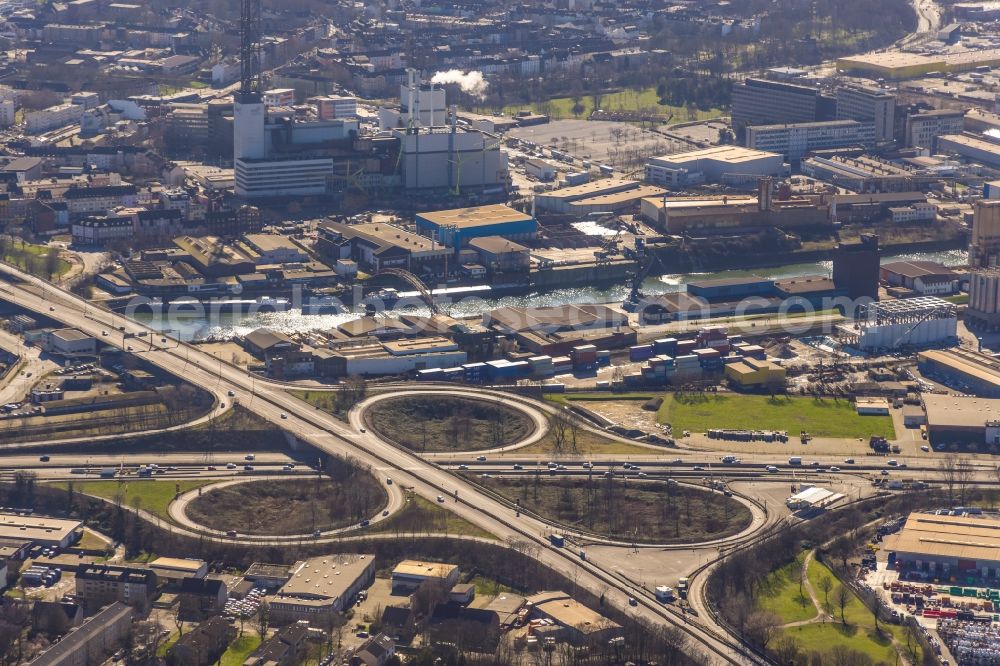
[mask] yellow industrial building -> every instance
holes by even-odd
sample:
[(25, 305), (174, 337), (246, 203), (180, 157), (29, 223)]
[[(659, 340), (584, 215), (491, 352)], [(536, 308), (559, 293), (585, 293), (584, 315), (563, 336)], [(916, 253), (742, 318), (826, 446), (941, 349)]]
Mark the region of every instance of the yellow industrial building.
[(837, 59), (837, 69), (845, 72), (865, 74), (888, 79), (903, 79), (916, 78), (934, 72), (943, 73), (969, 71), (981, 66), (1000, 66), (1000, 49), (988, 49), (972, 50), (936, 56), (929, 56), (920, 54), (896, 52), (871, 53)]
[(745, 389), (760, 388), (770, 386), (783, 386), (786, 378), (786, 369), (768, 360), (762, 360), (750, 357), (746, 357), (737, 362), (725, 364), (725, 375), (735, 386)]

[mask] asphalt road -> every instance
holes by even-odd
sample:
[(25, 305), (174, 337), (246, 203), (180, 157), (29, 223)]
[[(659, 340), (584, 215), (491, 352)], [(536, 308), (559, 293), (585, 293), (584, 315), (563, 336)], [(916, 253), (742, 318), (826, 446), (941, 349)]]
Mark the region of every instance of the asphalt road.
[[(0, 270), (20, 283), (0, 285), (0, 298), (83, 331), (109, 344), (132, 350), (156, 366), (214, 393), (219, 401), (231, 401), (233, 397), (259, 415), (320, 450), (340, 456), (350, 455), (370, 466), (377, 477), (390, 477), (423, 497), (447, 504), (450, 510), (505, 542), (527, 541), (542, 546), (537, 557), (542, 562), (617, 608), (653, 624), (667, 623), (680, 628), (692, 640), (692, 647), (705, 654), (711, 663), (745, 664), (760, 661), (731, 638), (710, 626), (679, 621), (675, 612), (646, 595), (635, 593), (618, 575), (561, 549), (548, 547), (545, 524), (522, 515), (446, 470), (383, 441), (369, 431), (364, 433), (310, 406), (285, 392), (188, 345), (180, 344), (139, 323), (95, 307), (79, 297), (6, 265)], [(121, 326), (123, 335), (102, 335)]]

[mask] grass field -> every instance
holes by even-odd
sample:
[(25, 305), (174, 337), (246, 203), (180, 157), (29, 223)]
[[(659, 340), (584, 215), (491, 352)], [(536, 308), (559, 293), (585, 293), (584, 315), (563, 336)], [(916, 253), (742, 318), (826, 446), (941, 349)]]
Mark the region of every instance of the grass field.
[(372, 526), (371, 532), (428, 533), (445, 533), (451, 535), (471, 536), (490, 539), (496, 539), (494, 535), (481, 529), (439, 505), (417, 496), (410, 496), (405, 507), (385, 520)]
[(761, 584), (761, 596), (758, 604), (760, 608), (774, 613), (780, 617), (783, 623), (787, 623), (808, 620), (816, 616), (816, 610), (804, 588), (801, 596), (799, 592), (799, 582), (801, 570), (804, 559), (804, 554), (800, 554), (795, 560), (775, 571), (771, 572)]
[(896, 437), (891, 416), (858, 416), (852, 402), (830, 398), (818, 399), (806, 397), (704, 394), (674, 394), (667, 397), (658, 415), (659, 421), (671, 423), (675, 432), (686, 430), (693, 432), (706, 432), (709, 428), (783, 430), (794, 436), (804, 429), (815, 437), (836, 438), (853, 438), (879, 435), (891, 439)]
[(2, 259), (6, 262), (22, 268), (35, 275), (43, 278), (60, 277), (70, 270), (71, 264), (60, 258), (54, 263), (55, 275), (51, 277), (46, 269), (46, 256), (51, 249), (46, 246), (17, 242), (9, 244), (4, 244)]
[(538, 441), (528, 446), (516, 449), (516, 454), (535, 455), (575, 455), (588, 456), (598, 454), (631, 455), (648, 455), (655, 452), (653, 450), (606, 437), (585, 430), (581, 430), (577, 433), (574, 445), (572, 434), (568, 435), (561, 449), (558, 449), (556, 439), (551, 431)]
[[(873, 615), (853, 593), (845, 609), (846, 626), (840, 622), (840, 609), (831, 593), (830, 601), (833, 607), (827, 610), (838, 620), (832, 623), (807, 625), (785, 629), (785, 634), (796, 638), (804, 649), (811, 650), (818, 648), (825, 653), (839, 644), (868, 655), (876, 664), (897, 664), (896, 650), (892, 644), (892, 636), (905, 650), (906, 638), (902, 627), (881, 622), (882, 635), (876, 633)], [(818, 587), (820, 579), (826, 576), (832, 577), (836, 590), (837, 581), (830, 570), (823, 564), (814, 560), (810, 564), (807, 574), (822, 604), (824, 596)]]
[[(164, 519), (168, 518), (167, 508), (174, 499), (177, 489), (182, 493), (215, 482), (210, 480), (146, 481), (136, 479), (124, 482), (114, 481), (87, 481), (74, 483), (74, 491), (103, 498), (112, 501), (122, 492), (122, 505), (133, 508), (138, 500), (141, 509), (159, 516)], [(68, 483), (61, 482), (56, 485), (64, 490), (68, 488)]]
[[(633, 112), (651, 108), (655, 114), (673, 115), (671, 122), (675, 123), (689, 121), (687, 108), (660, 104), (654, 86), (640, 91), (626, 90), (604, 95), (601, 100), (600, 108), (607, 112)], [(548, 107), (553, 119), (574, 118), (572, 97), (549, 99)], [(588, 117), (593, 111), (593, 99), (588, 95), (583, 95), (579, 101), (584, 110), (580, 115), (581, 119)], [(719, 108), (706, 111), (697, 110), (697, 120), (704, 120), (724, 116), (725, 112)], [(527, 107), (539, 110), (539, 105), (515, 105), (505, 106), (504, 113), (513, 114)]]
[(547, 473), (505, 478), (491, 478), (469, 477), (473, 481), (512, 501), (516, 500), (524, 509), (571, 527), (618, 539), (659, 543), (704, 541), (737, 533), (748, 526), (752, 518), (750, 511), (740, 503), (719, 493), (656, 482), (648, 483), (613, 481), (603, 478), (603, 472), (596, 472), (593, 479), (552, 479)]
[(210, 490), (188, 503), (185, 510), (189, 518), (202, 525), (219, 530), (238, 529), (244, 533), (273, 535), (310, 534), (315, 530), (327, 530), (349, 526), (378, 513), (386, 504), (387, 494), (377, 480), (368, 473), (358, 472), (345, 482), (316, 477), (310, 479), (284, 480), (263, 480), (236, 484)]
[(250, 654), (259, 647), (261, 640), (257, 634), (247, 631), (244, 635), (235, 639), (230, 645), (219, 661), (220, 666), (242, 666)]
[(509, 446), (529, 436), (535, 430), (532, 420), (518, 410), (505, 405), (501, 402), (454, 397), (444, 398), (440, 396), (426, 396), (394, 398), (378, 402), (370, 408), (369, 416), (373, 430), (409, 449), (422, 452), (469, 451)]

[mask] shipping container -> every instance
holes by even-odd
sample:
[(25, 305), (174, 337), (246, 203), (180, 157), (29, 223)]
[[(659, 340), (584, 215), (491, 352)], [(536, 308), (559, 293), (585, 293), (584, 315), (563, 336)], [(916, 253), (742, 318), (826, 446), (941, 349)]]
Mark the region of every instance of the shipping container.
[(630, 352), (629, 356), (630, 360), (634, 362), (648, 359), (653, 355), (654, 351), (653, 345), (647, 345), (639, 345), (630, 347)]

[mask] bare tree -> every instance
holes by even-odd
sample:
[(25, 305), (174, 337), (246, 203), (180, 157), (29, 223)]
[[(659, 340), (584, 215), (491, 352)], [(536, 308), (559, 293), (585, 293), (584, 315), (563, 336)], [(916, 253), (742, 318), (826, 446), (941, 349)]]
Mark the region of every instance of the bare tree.
[(835, 594), (835, 600), (840, 609), (842, 624), (846, 626), (846, 617), (845, 613), (846, 605), (850, 602), (852, 595), (851, 591), (844, 585), (842, 584), (837, 587)]
[(257, 610), (255, 617), (255, 628), (262, 643), (266, 637), (269, 627), (269, 606), (267, 602), (261, 602)]
[(766, 650), (769, 643), (780, 633), (781, 619), (777, 614), (765, 611), (756, 611), (747, 619), (746, 631), (749, 639), (759, 646), (762, 650)]
[(833, 587), (833, 582), (831, 576), (824, 576), (819, 582), (820, 589), (824, 594), (824, 608), (829, 609), (829, 594)]

